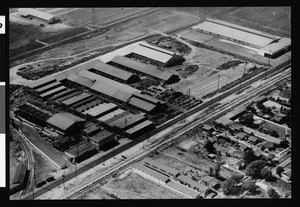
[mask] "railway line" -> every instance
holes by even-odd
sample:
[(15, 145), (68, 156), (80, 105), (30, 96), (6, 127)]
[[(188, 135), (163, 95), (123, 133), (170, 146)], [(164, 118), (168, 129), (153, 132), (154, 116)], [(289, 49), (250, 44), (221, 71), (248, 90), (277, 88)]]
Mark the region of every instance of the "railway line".
[[(77, 169), (77, 175), (82, 173), (88, 170), (110, 158), (117, 154), (119, 154), (128, 149), (132, 147), (140, 142), (145, 140), (163, 130), (169, 127), (182, 120), (182, 116), (187, 117), (193, 115), (193, 114), (210, 106), (210, 107), (215, 103), (224, 98), (230, 95), (240, 91), (258, 80), (265, 78), (272, 75), (272, 76), (277, 74), (283, 71), (290, 66), (290, 60), (289, 60), (271, 69), (267, 70), (267, 71), (256, 76), (240, 84), (240, 86), (236, 86), (229, 90), (212, 99), (208, 102), (206, 102), (190, 110), (183, 115), (179, 116), (150, 132), (145, 134), (142, 136), (116, 149), (109, 151), (102, 157), (89, 163), (90, 164)], [(36, 197), (37, 197), (47, 192), (48, 190), (58, 186), (62, 184), (62, 178), (59, 178), (53, 182), (46, 185), (46, 186), (39, 189), (35, 192)], [(75, 172), (73, 171), (64, 177), (65, 182), (75, 177)], [(28, 193), (23, 199), (33, 199), (32, 193)], [(164, 142), (165, 140), (170, 138), (171, 134), (169, 134), (158, 143)], [(178, 134), (179, 129), (172, 133)], [(232, 106), (228, 107), (232, 109)]]
[[(288, 79), (290, 76), (290, 69), (281, 73), (280, 73), (275, 76), (270, 78), (266, 84), (261, 87), (255, 88), (251, 91), (241, 96), (234, 100), (234, 104), (228, 103), (219, 107), (218, 109), (214, 110), (213, 114), (209, 113), (203, 117), (194, 122), (192, 122), (175, 133), (171, 133), (177, 135), (173, 136), (168, 136), (159, 141), (155, 143), (151, 143), (146, 150), (132, 156), (125, 161), (122, 161), (126, 164), (120, 163), (108, 171), (94, 177), (89, 182), (84, 185), (82, 185), (77, 189), (70, 191), (65, 195), (60, 196), (59, 199), (69, 198), (68, 199), (74, 198), (83, 193), (88, 189), (92, 188), (95, 184), (103, 181), (103, 179), (115, 172), (114, 171), (122, 169), (128, 166), (132, 163), (142, 159), (150, 153), (154, 151), (159, 151), (173, 144), (186, 137), (184, 134), (189, 134), (189, 136), (196, 133), (199, 127), (204, 123), (212, 120), (224, 113), (225, 113), (233, 108), (250, 101), (254, 98), (259, 96), (269, 90), (275, 89), (279, 84), (282, 84), (284, 79)], [(80, 191), (77, 194), (76, 191)]]

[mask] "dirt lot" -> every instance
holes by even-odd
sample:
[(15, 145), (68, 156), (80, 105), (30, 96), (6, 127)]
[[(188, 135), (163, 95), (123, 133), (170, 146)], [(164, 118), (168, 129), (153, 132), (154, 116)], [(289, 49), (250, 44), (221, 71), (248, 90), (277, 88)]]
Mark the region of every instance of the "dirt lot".
[(123, 199), (169, 199), (184, 198), (178, 194), (167, 189), (162, 187), (155, 183), (150, 181), (135, 173), (131, 173), (125, 177), (121, 179), (117, 179), (105, 185), (103, 188), (108, 191), (114, 194)]
[(24, 163), (26, 164), (27, 160), (22, 144), (17, 139), (13, 139), (9, 144), (10, 144), (10, 159), (9, 157), (10, 164), (10, 174), (9, 179), (10, 177), (10, 182), (12, 181), (15, 173), (16, 168), (19, 164)]

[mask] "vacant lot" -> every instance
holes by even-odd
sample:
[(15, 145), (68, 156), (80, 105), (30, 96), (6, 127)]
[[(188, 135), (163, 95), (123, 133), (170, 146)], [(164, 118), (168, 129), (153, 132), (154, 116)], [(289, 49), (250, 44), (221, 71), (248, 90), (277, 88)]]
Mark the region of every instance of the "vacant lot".
[(105, 189), (105, 190), (117, 195), (119, 197), (123, 199), (170, 199), (183, 198), (182, 196), (165, 188), (164, 188), (153, 182), (135, 173), (131, 173), (125, 177), (121, 179), (117, 179), (107, 184), (102, 188)]

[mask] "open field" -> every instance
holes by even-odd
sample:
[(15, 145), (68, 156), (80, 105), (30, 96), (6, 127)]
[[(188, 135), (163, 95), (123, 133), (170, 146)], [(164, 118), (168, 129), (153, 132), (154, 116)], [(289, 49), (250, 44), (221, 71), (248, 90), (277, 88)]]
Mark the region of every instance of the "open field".
[(147, 179), (146, 179), (139, 175), (135, 173), (130, 173), (125, 177), (120, 179), (116, 179), (113, 181), (105, 185), (104, 188), (105, 189), (115, 194), (119, 197), (123, 199), (174, 199), (183, 198), (182, 196), (163, 187)]

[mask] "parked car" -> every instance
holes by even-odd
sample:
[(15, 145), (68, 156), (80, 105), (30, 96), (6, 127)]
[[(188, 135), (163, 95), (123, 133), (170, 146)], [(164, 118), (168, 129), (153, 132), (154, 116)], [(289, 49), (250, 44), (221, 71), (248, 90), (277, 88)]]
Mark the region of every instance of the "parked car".
[(55, 180), (53, 176), (51, 176), (47, 178), (46, 179), (47, 182), (51, 182), (51, 181)]
[(46, 180), (43, 180), (41, 181), (36, 184), (36, 188), (38, 188), (46, 184)]

